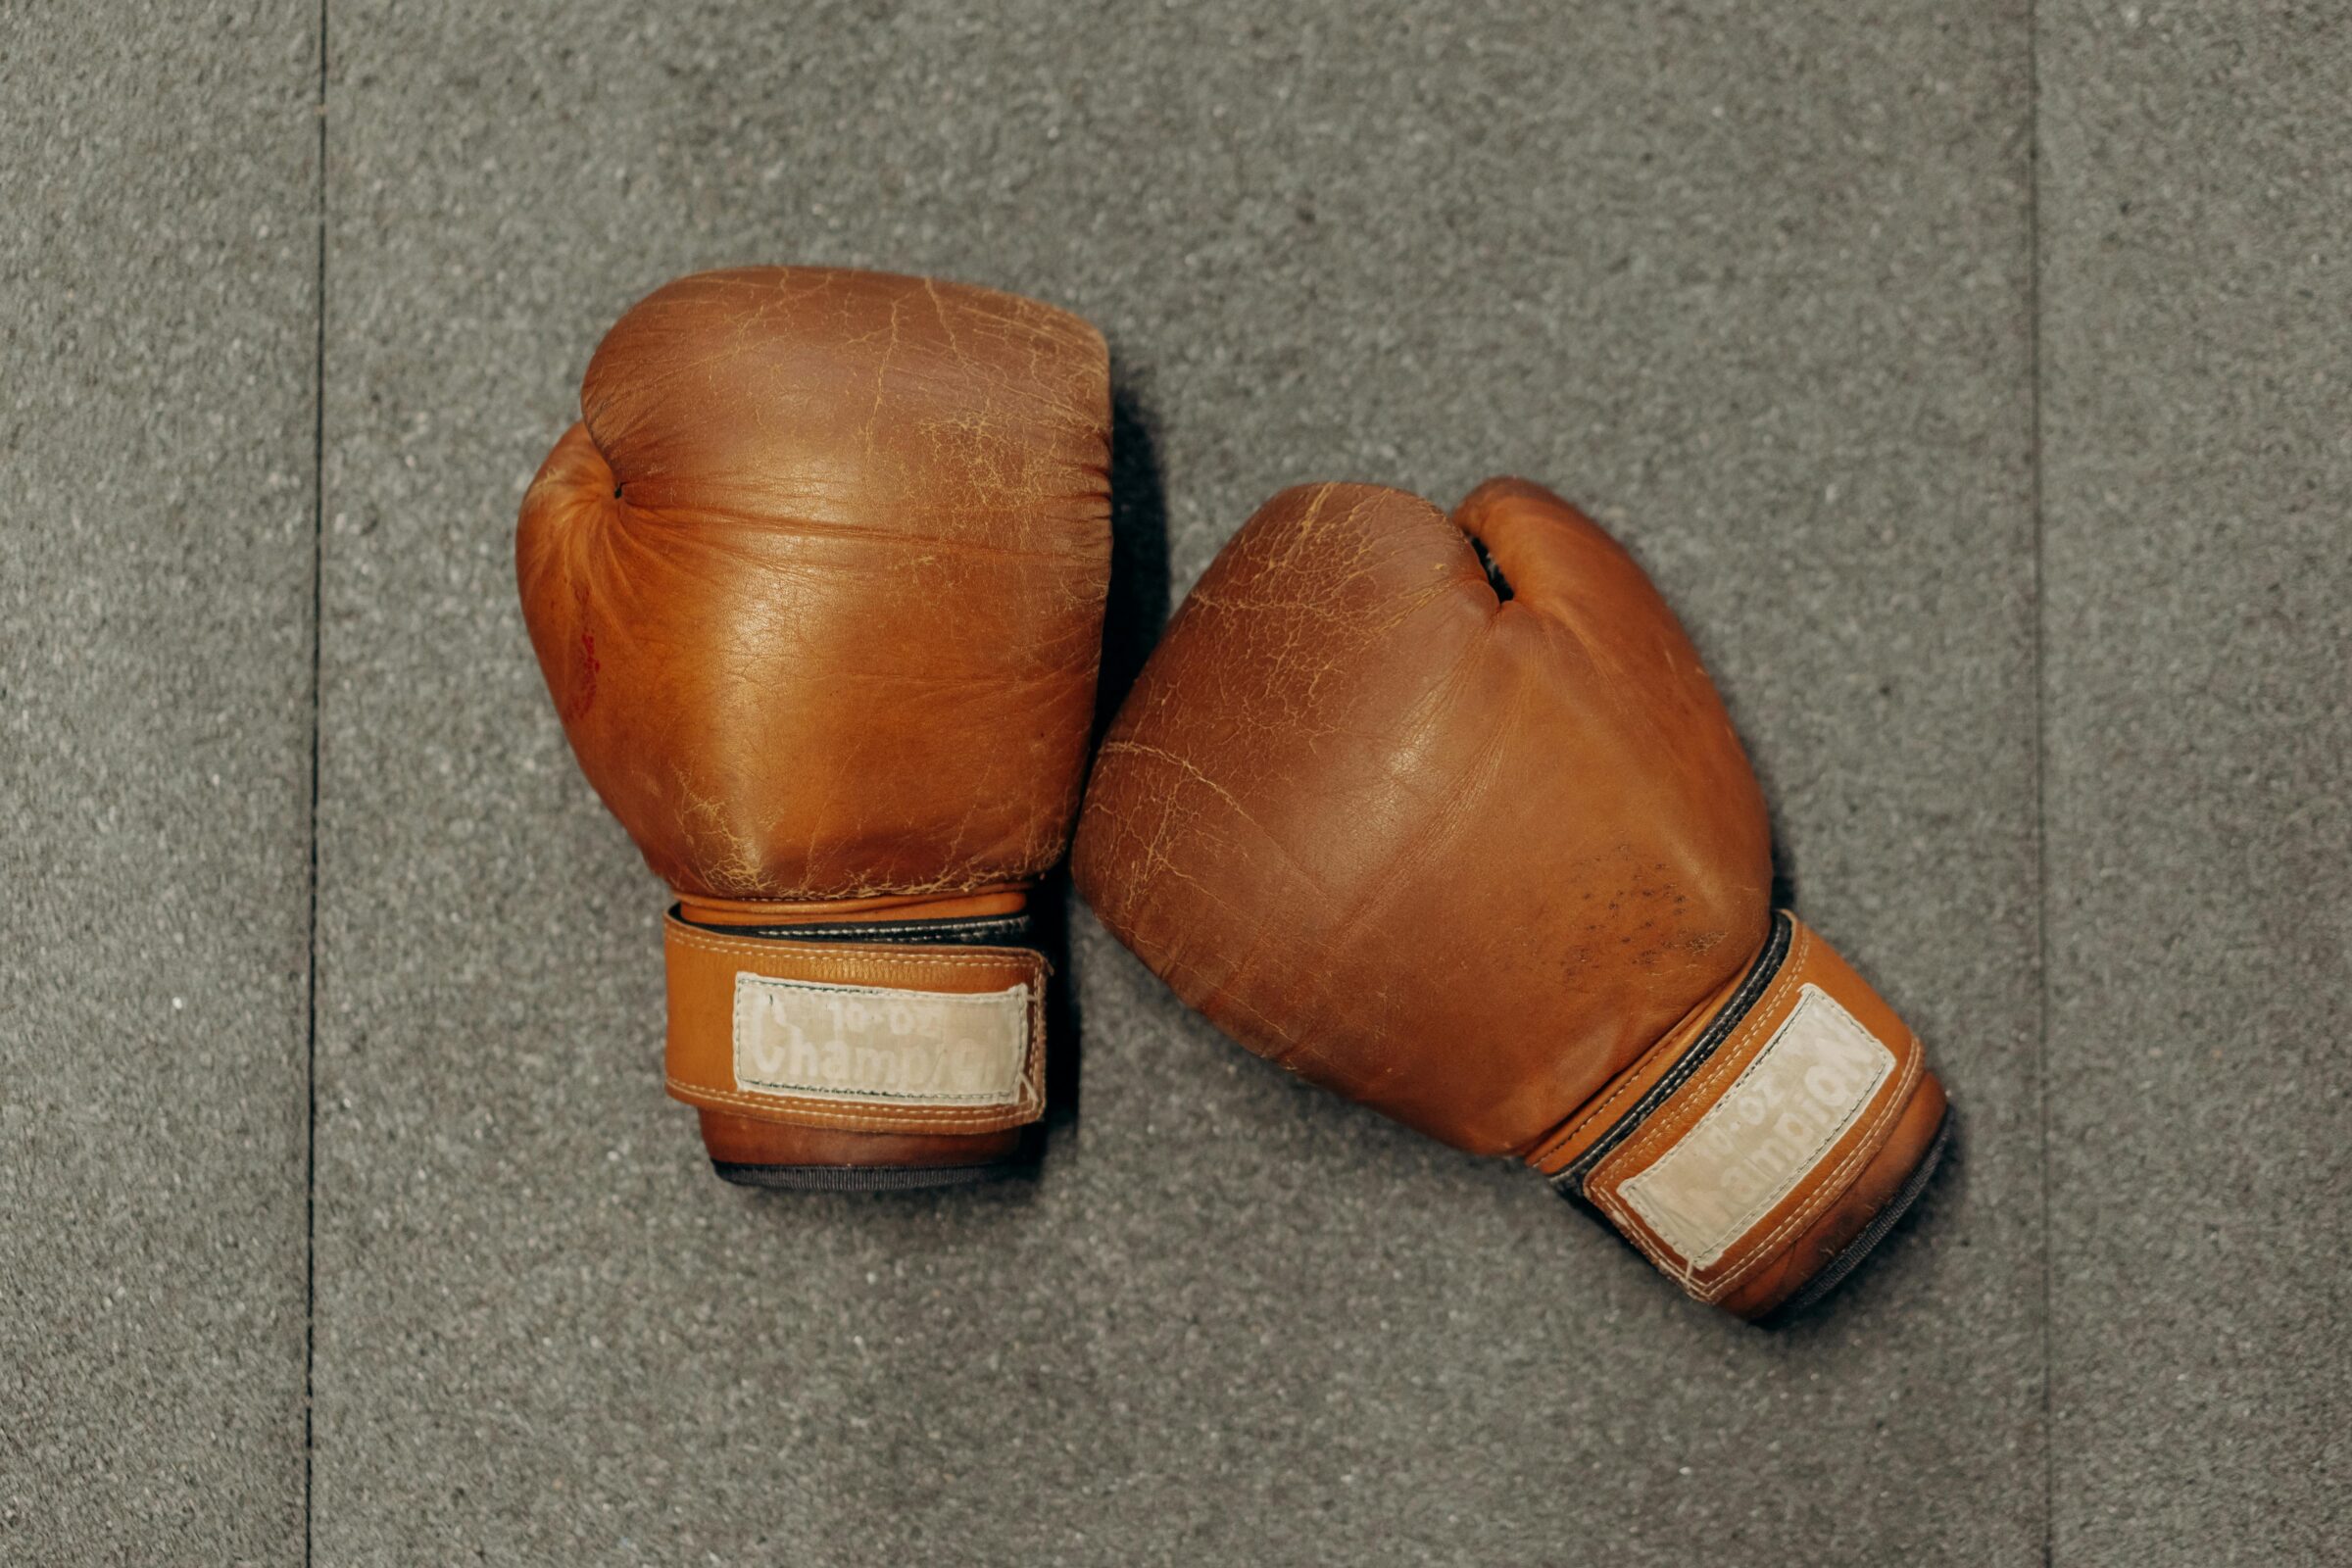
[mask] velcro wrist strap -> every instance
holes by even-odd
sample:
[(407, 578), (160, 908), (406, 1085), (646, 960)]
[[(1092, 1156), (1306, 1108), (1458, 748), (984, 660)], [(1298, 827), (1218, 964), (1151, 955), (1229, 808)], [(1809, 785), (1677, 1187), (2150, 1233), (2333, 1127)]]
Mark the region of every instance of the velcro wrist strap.
[(1673, 1036), (1623, 1079), (1611, 1097), (1630, 1102), (1606, 1119), (1588, 1117), (1581, 1130), (1553, 1147), (1570, 1161), (1552, 1177), (1564, 1191), (1589, 1202), (1696, 1299), (1741, 1307), (1743, 1283), (1780, 1296), (1777, 1282), (1760, 1277), (1838, 1206), (1889, 1138), (1923, 1079), (1923, 1052), (1917, 1037), (1845, 962), (1800, 921), (1783, 911), (1761, 957), (1718, 1009)]
[(995, 1132), (1036, 1121), (1044, 1111), (1045, 958), (1028, 948), (937, 944), (918, 931), (890, 925), (811, 927), (802, 936), (703, 928), (672, 912), (664, 921), (668, 1007), (666, 1081), (670, 1095), (691, 1103), (787, 1124), (854, 1131), (946, 1134)]

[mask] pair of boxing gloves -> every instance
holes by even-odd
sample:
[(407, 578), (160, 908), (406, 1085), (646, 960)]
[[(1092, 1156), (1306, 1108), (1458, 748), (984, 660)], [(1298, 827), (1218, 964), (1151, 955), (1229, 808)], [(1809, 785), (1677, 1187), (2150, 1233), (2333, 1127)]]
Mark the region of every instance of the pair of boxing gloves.
[(1253, 1052), (1454, 1147), (1531, 1163), (1698, 1298), (1752, 1319), (1802, 1308), (1850, 1268), (1920, 1191), (1940, 1148), (1946, 1102), (1913, 1033), (1828, 945), (1772, 902), (1768, 821), (1757, 784), (1697, 654), (1638, 564), (1575, 508), (1527, 481), (1490, 480), (1448, 514), (1407, 493), (1361, 484), (1315, 484), (1277, 494), (1235, 535), (1175, 614), (1086, 772), (1109, 564), (1109, 376), (1102, 337), (1069, 313), (979, 287), (848, 270), (760, 268), (682, 278), (631, 308), (593, 355), (577, 422), (558, 443), (524, 498), (515, 549), (533, 648), (580, 765), (677, 899), (665, 919), (668, 1092), (696, 1107), (718, 1174), (765, 1187), (900, 1188), (977, 1179), (1015, 1165), (1044, 1110), (1048, 963), (1033, 941), (1028, 900), (1072, 836), (1074, 881), (1107, 927), (1182, 997)]

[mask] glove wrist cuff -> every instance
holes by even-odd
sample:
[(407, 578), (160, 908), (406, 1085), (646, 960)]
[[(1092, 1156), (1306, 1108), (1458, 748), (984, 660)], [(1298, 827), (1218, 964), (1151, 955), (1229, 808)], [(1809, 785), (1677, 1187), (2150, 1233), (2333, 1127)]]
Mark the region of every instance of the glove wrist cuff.
[(807, 1130), (810, 1138), (781, 1137), (780, 1147), (816, 1147), (825, 1165), (951, 1163), (967, 1139), (1007, 1146), (1004, 1135), (1044, 1114), (1046, 958), (1032, 946), (1023, 888), (929, 900), (869, 900), (844, 905), (757, 905), (684, 899), (664, 919), (668, 1010), (664, 1078), (670, 1095), (702, 1108), (713, 1158), (731, 1175), (714, 1124), (734, 1147), (750, 1142), (779, 1147), (760, 1127)]
[(1533, 1158), (1563, 1194), (1590, 1204), (1690, 1295), (1750, 1318), (1797, 1311), (1828, 1291), (1881, 1237), (1923, 1186), (1940, 1152), (1945, 1101), (1916, 1036), (1833, 950), (1792, 915), (1781, 912), (1755, 964), (1724, 994), (1701, 1006)]

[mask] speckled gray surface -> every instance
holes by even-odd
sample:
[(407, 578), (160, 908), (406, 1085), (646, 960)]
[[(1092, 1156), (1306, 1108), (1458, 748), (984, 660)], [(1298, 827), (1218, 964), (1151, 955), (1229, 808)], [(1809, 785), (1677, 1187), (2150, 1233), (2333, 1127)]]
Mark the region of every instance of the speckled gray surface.
[(2352, 293), (2352, 145), (2344, 136), (2352, 59), (2336, 8), (2058, 5), (2042, 8), (2046, 176), (2043, 232), (2051, 977), (2054, 1534), (2059, 1562), (2096, 1564), (2318, 1563), (2352, 1556), (2352, 822), (2345, 810), (2352, 768), (2352, 374), (2342, 312)]
[(0, 10), (0, 1557), (12, 1563), (299, 1562), (302, 1537), (306, 1094), (317, 172), (316, 30), (298, 6), (178, 8), (142, 19)]
[[(0, 209), (34, 220), (0, 228), (0, 863), (18, 894), (0, 927), (0, 1361), (30, 1373), (0, 1404), (0, 1557), (11, 1561), (968, 1562), (2108, 1563), (2317, 1560), (2345, 1532), (2342, 1033), (2347, 1013), (2345, 387), (2340, 356), (2348, 44), (2291, 6), (2207, 23), (2166, 4), (1779, 9), (1414, 4), (1377, 20), (1336, 7), (817, 5), (328, 6), (323, 446), (313, 445), (318, 11), (0, 15)], [(1777, 1338), (1712, 1320), (1523, 1173), (1458, 1156), (1278, 1076), (1191, 1017), (1081, 909), (1070, 916), (1079, 1091), (1035, 1180), (948, 1195), (758, 1197), (715, 1183), (659, 1079), (661, 893), (564, 753), (512, 602), (513, 513), (605, 324), (668, 275), (735, 261), (817, 261), (945, 272), (1080, 309), (1111, 335), (1125, 413), (1117, 669), (1257, 501), (1297, 479), (1370, 477), (1450, 499), (1493, 470), (1552, 481), (1624, 534), (1685, 613), (1758, 758), (1799, 905), (1921, 1028), (1962, 1109), (1959, 1152), (1917, 1215), (1824, 1317)], [(323, 484), (315, 1170), (307, 1162), (313, 474)]]
[[(1384, 24), (1332, 13), (1293, 26), (1260, 8), (589, 8), (560, 25), (452, 4), (335, 16), (332, 29), (315, 1529), (323, 1561), (392, 1564), (458, 1542), (499, 1560), (1145, 1562), (1233, 1561), (2031, 1562), (2041, 1552), (2041, 1286), (2035, 1044), (2027, 36), (2022, 9), (1768, 20), (1425, 5)], [(1544, 475), (1622, 528), (1690, 616), (1769, 773), (1802, 901), (1930, 1036), (1968, 1117), (1964, 1152), (1922, 1214), (1833, 1316), (1776, 1340), (1692, 1308), (1526, 1174), (1458, 1157), (1261, 1069), (1187, 1014), (1082, 913), (1073, 919), (1083, 1092), (1036, 1182), (997, 1192), (875, 1200), (745, 1197), (701, 1171), (691, 1116), (659, 1094), (660, 892), (575, 773), (528, 659), (511, 585), (512, 514), (600, 331), (632, 297), (675, 272), (745, 259), (878, 264), (1016, 287), (1081, 310), (1106, 328), (1165, 480), (1169, 568), (1179, 588), (1272, 489), (1313, 476), (1387, 478), (1451, 497), (1491, 470)]]

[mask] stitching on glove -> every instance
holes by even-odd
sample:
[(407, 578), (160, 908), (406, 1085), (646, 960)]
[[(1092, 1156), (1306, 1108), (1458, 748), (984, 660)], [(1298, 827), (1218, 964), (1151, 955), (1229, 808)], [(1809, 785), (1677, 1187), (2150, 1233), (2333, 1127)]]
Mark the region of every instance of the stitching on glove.
[[(1023, 949), (976, 949), (963, 953), (945, 953), (930, 949), (914, 950), (893, 946), (830, 946), (819, 951), (809, 951), (814, 945), (795, 946), (791, 952), (792, 961), (842, 966), (860, 956), (879, 957), (925, 966), (1001, 968), (1008, 961), (1029, 966), (1042, 973), (1046, 965), (1043, 956)], [(777, 956), (777, 943), (710, 937), (680, 922), (670, 925), (669, 940), (711, 954)]]
[[(1882, 1149), (1886, 1127), (1911, 1098), (1924, 1068), (1924, 1048), (1916, 1035), (1907, 1030), (1894, 1091), (1863, 1128), (1853, 1148), (1787, 1219), (1753, 1244), (1739, 1262), (1702, 1287), (1686, 1261), (1636, 1226), (1628, 1207), (1619, 1200), (1615, 1173), (1656, 1145), (1649, 1128), (1607, 1160), (1609, 1171), (1594, 1171), (1593, 1199), (1614, 1223), (1662, 1271), (1674, 1277), (1687, 1293), (1701, 1301), (1715, 1301), (1774, 1255), (1788, 1239), (1818, 1220), (1845, 1192), (1858, 1168)], [(1749, 1016), (1764, 1012), (1782, 988), (1778, 981)], [(1785, 975), (1793, 974), (1802, 950), (1792, 949)], [(1753, 1064), (1752, 1058), (1738, 1069), (1741, 1076)]]
[(1025, 1072), (1022, 1099), (1010, 1106), (1000, 1106), (914, 1110), (905, 1107), (866, 1107), (857, 1111), (837, 1112), (806, 1107), (803, 1102), (788, 1102), (790, 1115), (781, 1115), (778, 1097), (749, 1095), (690, 1083), (665, 1074), (665, 1084), (676, 1097), (692, 1102), (743, 1107), (763, 1112), (760, 1119), (791, 1124), (809, 1123), (887, 1132), (934, 1130), (957, 1133), (985, 1132), (1037, 1120), (1037, 1104)]

